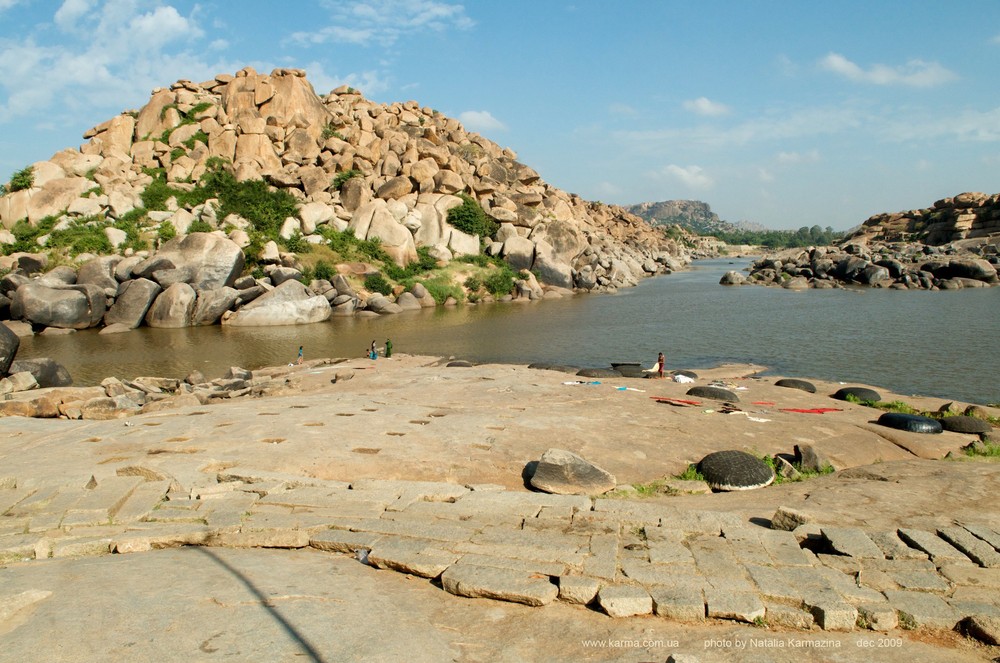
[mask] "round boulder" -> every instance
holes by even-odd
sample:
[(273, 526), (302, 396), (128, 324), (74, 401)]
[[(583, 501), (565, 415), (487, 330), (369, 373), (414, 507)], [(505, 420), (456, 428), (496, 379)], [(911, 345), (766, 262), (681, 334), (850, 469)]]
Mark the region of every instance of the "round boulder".
[(600, 378), (619, 378), (623, 377), (622, 373), (617, 370), (606, 368), (585, 368), (577, 371), (576, 375), (581, 377)]
[(10, 373), (26, 372), (32, 375), (40, 388), (63, 387), (72, 385), (73, 381), (67, 369), (62, 365), (50, 358), (36, 358), (31, 359), (16, 360), (10, 364)]
[(738, 396), (725, 388), (708, 386), (696, 386), (689, 389), (686, 393), (687, 395), (727, 402), (735, 403), (739, 402)]
[(549, 493), (569, 495), (593, 495), (602, 494), (615, 488), (617, 484), (614, 476), (605, 470), (574, 453), (558, 449), (549, 449), (542, 456), (530, 480), (531, 487)]
[(0, 376), (6, 375), (10, 366), (14, 359), (19, 348), (20, 340), (18, 336), (5, 325), (0, 324)]
[(881, 397), (879, 393), (871, 389), (863, 387), (851, 386), (853, 387), (845, 387), (840, 389), (831, 396), (832, 398), (845, 401), (849, 400), (849, 395), (860, 401), (881, 401)]
[(876, 423), (892, 428), (917, 433), (925, 433), (930, 434), (941, 433), (943, 429), (940, 421), (925, 416), (894, 412), (886, 412), (879, 417)]
[(776, 381), (774, 385), (782, 387), (797, 389), (811, 393), (816, 393), (816, 386), (809, 382), (804, 380), (790, 378), (784, 378)]
[(981, 419), (971, 416), (959, 415), (942, 418), (939, 422), (944, 430), (953, 432), (974, 434), (987, 433), (992, 432), (993, 428), (990, 423)]
[(748, 453), (737, 450), (726, 450), (708, 454), (698, 464), (697, 468), (712, 489), (718, 491), (730, 491), (747, 490), (764, 487), (772, 483), (775, 477), (773, 470), (762, 460)]

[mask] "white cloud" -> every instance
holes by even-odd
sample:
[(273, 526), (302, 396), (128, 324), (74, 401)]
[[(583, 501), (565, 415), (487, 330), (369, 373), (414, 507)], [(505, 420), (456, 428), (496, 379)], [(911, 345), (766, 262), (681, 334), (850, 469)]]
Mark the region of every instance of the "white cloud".
[(325, 0), (322, 4), (330, 11), (331, 24), (318, 29), (296, 32), (290, 35), (291, 39), (303, 45), (331, 43), (343, 43), (365, 46), (376, 43), (384, 47), (392, 46), (401, 38), (410, 34), (429, 31), (442, 32), (449, 29), (468, 29), (475, 23), (467, 16), (463, 5), (433, 0), (373, 0), (344, 2), (340, 0)]
[(831, 52), (820, 61), (820, 67), (855, 82), (860, 82), (878, 85), (902, 85), (914, 87), (931, 87), (955, 80), (958, 76), (938, 63), (919, 60), (910, 60), (905, 65), (894, 67), (877, 63), (866, 70), (840, 54)]
[(940, 117), (909, 117), (902, 121), (896, 121), (884, 128), (887, 139), (907, 142), (940, 139), (974, 142), (1000, 142), (1000, 107), (985, 111), (968, 111), (946, 114)]
[(992, 43), (996, 44), (1000, 44), (1000, 33), (999, 33), (991, 39)]
[(775, 179), (774, 175), (768, 170), (762, 167), (757, 169), (758, 178), (761, 182), (766, 183), (772, 183)]
[(206, 62), (201, 54), (187, 50), (205, 35), (195, 19), (181, 15), (172, 5), (164, 4), (151, 8), (133, 0), (66, 0), (51, 16), (51, 23), (38, 23), (30, 35), (0, 42), (0, 118), (1, 122), (28, 115), (41, 115), (40, 121), (60, 123), (71, 117), (79, 123), (81, 113), (93, 118), (143, 101), (151, 89), (181, 78), (197, 80), (213, 76), (221, 71), (234, 71), (245, 64)]
[(458, 118), (463, 125), (468, 129), (475, 131), (506, 130), (507, 126), (497, 119), (488, 111), (464, 111), (459, 114)]
[(815, 149), (805, 153), (797, 152), (780, 152), (777, 156), (777, 161), (782, 164), (791, 164), (814, 163), (820, 160), (819, 151)]
[(59, 28), (66, 32), (74, 32), (77, 27), (77, 23), (82, 17), (86, 16), (88, 12), (92, 10), (93, 0), (66, 0), (56, 12), (54, 16), (54, 21)]
[(319, 95), (325, 95), (334, 89), (343, 85), (347, 85), (356, 89), (369, 99), (376, 95), (389, 89), (389, 80), (377, 71), (369, 71), (345, 74), (327, 73), (322, 62), (313, 61), (304, 66), (311, 84)]
[(0, 12), (5, 11), (24, 1), (25, 0), (0, 0)]
[(705, 97), (700, 97), (693, 100), (687, 100), (683, 102), (684, 109), (702, 116), (715, 117), (725, 115), (730, 113), (730, 108), (724, 104), (712, 101)]
[(623, 103), (617, 102), (611, 104), (608, 109), (612, 115), (618, 115), (628, 117), (634, 117), (638, 115), (638, 112), (632, 107)]
[(665, 179), (678, 182), (691, 189), (704, 190), (712, 187), (714, 183), (713, 179), (707, 175), (702, 167), (695, 165), (684, 167), (673, 164), (671, 164), (652, 174), (656, 179)]

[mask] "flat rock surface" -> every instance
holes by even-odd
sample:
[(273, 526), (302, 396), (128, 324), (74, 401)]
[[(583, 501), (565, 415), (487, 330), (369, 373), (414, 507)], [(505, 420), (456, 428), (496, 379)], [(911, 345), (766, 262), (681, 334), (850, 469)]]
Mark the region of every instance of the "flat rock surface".
[[(751, 639), (773, 660), (885, 660), (874, 633), (794, 629), (775, 607), (773, 624), (762, 630), (730, 620), (757, 618), (762, 607), (804, 596), (838, 605), (886, 597), (936, 621), (898, 582), (919, 576), (936, 587), (933, 603), (946, 617), (997, 613), (995, 569), (982, 567), (951, 548), (940, 570), (921, 552), (893, 540), (913, 557), (879, 559), (869, 544), (885, 546), (886, 534), (903, 528), (923, 540), (943, 531), (964, 542), (1000, 539), (994, 503), (1000, 484), (995, 462), (925, 460), (866, 428), (877, 412), (827, 397), (837, 386), (818, 382), (816, 395), (749, 378), (755, 367), (723, 367), (698, 373), (740, 390), (743, 413), (722, 414), (712, 406), (672, 407), (649, 396), (683, 397), (685, 385), (653, 379), (566, 385), (564, 373), (494, 365), (445, 370), (445, 360), (401, 355), (390, 360), (289, 368), (287, 394), (176, 408), (109, 422), (0, 418), (0, 605), (0, 661), (201, 660), (223, 654), (238, 660), (566, 660), (665, 660), (676, 653), (713, 661), (748, 660)], [(844, 472), (744, 493), (599, 499), (528, 492), (521, 471), (555, 441), (615, 473), (621, 483), (644, 483), (678, 473), (709, 452), (737, 448), (756, 454), (788, 452), (795, 443), (817, 444)], [(578, 576), (589, 591), (622, 583), (654, 591), (676, 616), (610, 618), (597, 609), (554, 600), (561, 577)], [(894, 630), (908, 661), (984, 660), (1000, 654), (956, 633)], [(479, 567), (487, 597), (524, 586), (543, 589), (544, 608), (448, 594), (435, 576), (455, 577), (463, 565)], [(817, 541), (824, 526), (847, 554), (800, 549), (793, 534), (766, 529), (779, 506), (807, 513)], [(701, 618), (700, 597), (718, 605), (721, 590), (744, 598), (750, 609), (691, 625), (683, 620)], [(785, 408), (841, 407), (824, 415), (781, 412)], [(935, 437), (958, 450), (968, 436), (947, 432)], [(929, 410), (941, 406), (937, 399), (900, 398)], [(371, 550), (380, 570), (359, 562)]]

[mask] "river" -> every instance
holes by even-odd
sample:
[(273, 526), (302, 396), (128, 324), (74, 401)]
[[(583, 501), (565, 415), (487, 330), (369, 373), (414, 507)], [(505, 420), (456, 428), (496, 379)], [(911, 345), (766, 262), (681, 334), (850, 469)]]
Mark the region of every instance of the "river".
[(746, 268), (747, 260), (716, 259), (695, 262), (691, 270), (646, 280), (638, 286), (610, 295), (587, 295), (541, 302), (438, 308), (375, 318), (334, 318), (328, 323), (291, 327), (253, 328), (207, 327), (172, 329), (141, 328), (129, 333), (105, 335), (89, 330), (66, 335), (23, 338), (18, 358), (51, 357), (68, 368), (77, 385), (91, 385), (110, 375), (124, 378), (145, 375), (183, 377), (195, 368), (210, 378), (221, 376), (230, 365), (251, 368), (293, 362), (301, 344), (307, 358), (327, 356), (362, 356), (374, 338), (380, 346), (391, 337), (396, 352), (448, 356), (482, 362), (518, 363), (544, 362), (606, 367), (611, 361), (639, 361), (651, 367), (659, 351), (665, 352), (668, 368), (698, 369), (726, 362), (754, 363), (784, 375), (879, 385), (903, 394), (920, 394), (980, 403), (1000, 401), (998, 335), (1000, 328), (1000, 287), (936, 292), (859, 289), (791, 291), (753, 286), (724, 287), (717, 284), (725, 270)]

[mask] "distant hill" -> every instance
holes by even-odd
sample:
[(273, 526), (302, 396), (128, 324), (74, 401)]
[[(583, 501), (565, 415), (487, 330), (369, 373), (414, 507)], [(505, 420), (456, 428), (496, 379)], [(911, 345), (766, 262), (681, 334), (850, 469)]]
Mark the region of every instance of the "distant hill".
[(691, 200), (669, 200), (658, 202), (647, 202), (625, 207), (628, 211), (644, 219), (652, 225), (678, 225), (700, 235), (708, 235), (729, 234), (748, 231), (756, 233), (767, 229), (762, 225), (743, 221), (732, 223), (722, 220), (711, 210), (710, 205), (704, 202)]

